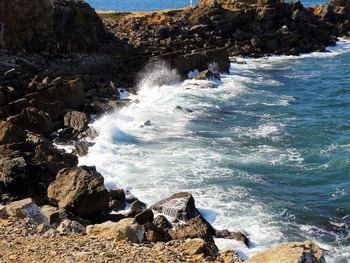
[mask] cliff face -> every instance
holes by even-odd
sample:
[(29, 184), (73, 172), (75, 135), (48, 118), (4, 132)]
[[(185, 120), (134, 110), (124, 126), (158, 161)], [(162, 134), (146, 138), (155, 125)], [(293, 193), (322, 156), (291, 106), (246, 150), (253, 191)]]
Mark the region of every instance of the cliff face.
[(0, 47), (4, 49), (24, 49), (31, 52), (40, 51), (57, 51), (61, 52), (84, 51), (97, 50), (101, 42), (108, 40), (108, 35), (95, 11), (83, 1), (61, 0), (33, 0), (29, 1), (23, 0), (0, 0)]

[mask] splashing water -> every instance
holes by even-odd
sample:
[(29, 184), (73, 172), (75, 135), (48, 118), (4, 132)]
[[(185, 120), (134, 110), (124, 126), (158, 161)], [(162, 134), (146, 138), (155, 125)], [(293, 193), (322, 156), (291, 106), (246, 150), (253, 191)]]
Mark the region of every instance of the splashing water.
[[(219, 88), (211, 89), (193, 85), (193, 79), (180, 83), (175, 72), (161, 64), (149, 68), (140, 81), (138, 96), (133, 96), (134, 102), (118, 111), (103, 117), (92, 125), (101, 133), (87, 156), (80, 158), (80, 164), (95, 165), (104, 176), (108, 186), (126, 188), (149, 205), (178, 191), (191, 191), (201, 212), (217, 229), (242, 230), (248, 233), (253, 245), (249, 248), (228, 240), (215, 240), (219, 246), (236, 249), (244, 257), (249, 257), (257, 252), (283, 241), (303, 241), (308, 238), (326, 249), (328, 262), (350, 262), (349, 216), (350, 212), (349, 180), (350, 156), (349, 140), (350, 94), (350, 43), (342, 40), (337, 47), (330, 49), (330, 53), (314, 53), (299, 57), (286, 56), (257, 59), (240, 59), (246, 64), (231, 64), (231, 75), (223, 75)], [(152, 121), (150, 126), (140, 126), (147, 120)], [(193, 111), (173, 110), (179, 106)]]

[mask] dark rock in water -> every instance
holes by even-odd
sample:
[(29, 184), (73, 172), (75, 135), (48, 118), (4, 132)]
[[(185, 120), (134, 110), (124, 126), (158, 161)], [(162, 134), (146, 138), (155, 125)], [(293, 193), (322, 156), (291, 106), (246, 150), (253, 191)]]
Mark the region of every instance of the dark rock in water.
[(86, 129), (88, 124), (90, 120), (89, 116), (86, 113), (77, 111), (72, 111), (67, 113), (66, 113), (64, 117), (64, 125), (72, 128), (77, 131), (82, 131)]
[(147, 126), (152, 126), (152, 124), (150, 120), (148, 120), (142, 125)]
[(110, 189), (109, 192), (110, 201), (109, 206), (111, 210), (116, 212), (125, 209), (125, 201), (126, 203), (125, 197), (125, 193), (123, 189), (116, 189), (114, 190)]
[(146, 205), (146, 204), (138, 200), (137, 200), (133, 202), (130, 207), (130, 215), (128, 216), (134, 216), (139, 213), (140, 213), (144, 210), (145, 210), (147, 206)]
[(136, 215), (134, 219), (138, 224), (143, 225), (147, 223), (152, 223), (154, 218), (154, 216), (153, 211), (149, 209), (146, 209)]
[(159, 215), (153, 220), (153, 224), (159, 228), (164, 229), (168, 229), (172, 228), (172, 225), (167, 219), (164, 215)]
[(235, 240), (243, 242), (248, 248), (249, 244), (249, 240), (243, 233), (239, 232), (231, 232), (225, 229), (226, 230), (216, 230), (215, 232), (215, 236), (218, 238), (222, 238)]
[(145, 240), (152, 242), (166, 242), (171, 240), (170, 236), (169, 236), (168, 232), (163, 229), (158, 227), (155, 225), (151, 223), (149, 223), (144, 225), (145, 229)]
[(180, 106), (176, 106), (173, 110), (173, 111), (184, 112), (191, 113), (194, 111), (188, 108), (184, 108)]
[(75, 153), (80, 156), (84, 156), (88, 154), (89, 147), (93, 146), (95, 144), (90, 142), (84, 141), (79, 141), (77, 142), (76, 142), (74, 146), (75, 148), (74, 152), (72, 153)]
[(110, 210), (115, 211), (113, 212), (117, 212), (125, 209), (125, 202), (123, 201), (117, 200), (113, 200), (109, 202), (109, 206)]
[(186, 192), (180, 192), (172, 196), (160, 201), (155, 204), (151, 206), (151, 209), (168, 216), (174, 217), (180, 220), (186, 221), (199, 215), (199, 213), (195, 206), (195, 201), (193, 197), (190, 193)]
[(94, 167), (81, 166), (69, 169), (64, 169), (59, 172), (55, 180), (48, 188), (48, 196), (49, 198), (58, 202), (59, 207), (64, 208), (81, 217), (88, 217), (108, 210), (109, 200), (109, 195), (107, 190), (104, 186), (104, 180), (101, 174), (98, 173)]
[(194, 77), (197, 80), (206, 80), (217, 81), (221, 81), (220, 74), (216, 72), (217, 73), (215, 73), (210, 70), (204, 70)]

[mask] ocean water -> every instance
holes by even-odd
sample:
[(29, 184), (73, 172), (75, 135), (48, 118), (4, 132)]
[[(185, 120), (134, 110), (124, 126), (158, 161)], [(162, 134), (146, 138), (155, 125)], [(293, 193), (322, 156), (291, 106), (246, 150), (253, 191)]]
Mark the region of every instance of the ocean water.
[[(247, 248), (236, 242), (227, 240), (216, 240), (219, 247), (236, 249), (242, 257), (246, 258), (279, 242), (312, 240), (326, 250), (328, 262), (350, 262), (350, 237), (349, 233), (350, 211), (350, 42), (342, 40), (327, 53), (316, 53), (300, 56), (285, 56), (255, 59), (239, 59), (243, 64), (231, 64), (230, 74), (222, 75), (222, 81), (216, 89), (198, 88), (207, 81), (198, 82), (191, 80), (179, 83), (175, 72), (161, 64), (149, 66), (143, 74), (143, 79), (139, 84), (139, 93), (131, 97), (132, 103), (116, 112), (104, 116), (92, 124), (99, 131), (100, 135), (86, 157), (80, 158), (80, 164), (96, 165), (98, 171), (102, 173), (108, 186), (126, 188), (149, 205), (178, 191), (189, 191), (194, 195), (197, 206), (204, 215), (216, 228), (245, 231), (251, 240), (251, 247)], [(192, 113), (177, 112), (173, 110), (177, 106), (192, 109)], [(151, 126), (141, 126), (147, 120), (151, 121)]]
[[(91, 6), (97, 10), (102, 10), (125, 11), (152, 11), (157, 10), (178, 8), (191, 5), (191, 4), (195, 4), (199, 2), (199, 0), (86, 0)], [(306, 0), (301, 2), (306, 6), (310, 6), (320, 4), (327, 1), (321, 0)]]

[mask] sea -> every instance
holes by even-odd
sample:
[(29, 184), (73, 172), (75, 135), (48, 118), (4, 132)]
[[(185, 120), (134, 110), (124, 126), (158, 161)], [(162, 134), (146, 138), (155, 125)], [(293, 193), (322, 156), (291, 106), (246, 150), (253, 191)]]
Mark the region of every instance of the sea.
[[(236, 241), (221, 239), (215, 240), (219, 248), (231, 248), (238, 252), (242, 258), (248, 258), (260, 251), (282, 242), (311, 240), (325, 249), (327, 262), (340, 263), (350, 263), (350, 55), (350, 42), (340, 38), (336, 46), (327, 48), (328, 52), (318, 52), (297, 56), (276, 56), (261, 58), (239, 58), (231, 64), (230, 73), (221, 75), (221, 81), (216, 82), (216, 88), (208, 88), (208, 82), (190, 80), (180, 81), (176, 72), (162, 63), (149, 65), (140, 73), (142, 77), (138, 85), (138, 94), (127, 96), (132, 102), (127, 106), (96, 120), (92, 125), (100, 133), (87, 156), (79, 158), (80, 165), (94, 165), (103, 176), (108, 187), (124, 188), (149, 205), (176, 192), (187, 191), (192, 193), (200, 211), (215, 228), (244, 232), (250, 240), (249, 248)], [(155, 8), (170, 8), (183, 6), (187, 1), (145, 1), (118, 0), (98, 1), (89, 0), (90, 4), (96, 9), (113, 10), (148, 10), (153, 2)], [(177, 105), (189, 111), (175, 111)], [(150, 125), (143, 125), (150, 119)]]

